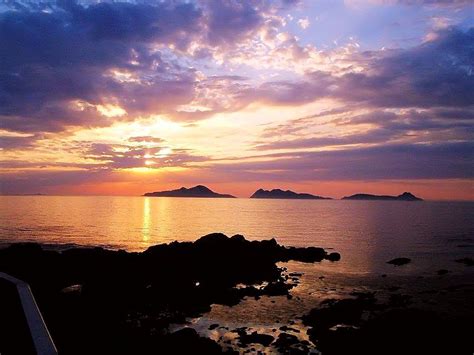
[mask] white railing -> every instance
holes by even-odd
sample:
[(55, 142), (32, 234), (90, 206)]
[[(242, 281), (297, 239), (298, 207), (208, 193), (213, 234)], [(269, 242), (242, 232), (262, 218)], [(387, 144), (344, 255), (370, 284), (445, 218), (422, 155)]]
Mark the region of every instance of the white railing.
[(37, 355), (57, 355), (58, 352), (44, 321), (31, 290), (28, 284), (5, 273), (0, 272), (0, 277), (14, 284), (16, 287), (30, 332)]

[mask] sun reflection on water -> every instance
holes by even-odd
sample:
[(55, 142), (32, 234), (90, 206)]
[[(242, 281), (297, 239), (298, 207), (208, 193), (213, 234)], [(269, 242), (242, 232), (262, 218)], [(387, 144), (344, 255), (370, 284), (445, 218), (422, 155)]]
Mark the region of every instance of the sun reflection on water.
[(143, 207), (143, 214), (142, 235), (142, 241), (146, 243), (148, 243), (150, 238), (150, 224), (151, 220), (150, 207), (150, 197), (146, 197), (142, 200), (144, 200)]

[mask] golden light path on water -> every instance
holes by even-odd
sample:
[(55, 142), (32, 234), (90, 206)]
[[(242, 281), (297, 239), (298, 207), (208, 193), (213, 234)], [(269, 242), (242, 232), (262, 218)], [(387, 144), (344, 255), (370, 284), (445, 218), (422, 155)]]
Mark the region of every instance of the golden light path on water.
[(147, 244), (150, 238), (150, 222), (151, 218), (150, 211), (150, 198), (146, 196), (143, 200), (143, 229), (142, 227), (143, 233), (143, 242)]

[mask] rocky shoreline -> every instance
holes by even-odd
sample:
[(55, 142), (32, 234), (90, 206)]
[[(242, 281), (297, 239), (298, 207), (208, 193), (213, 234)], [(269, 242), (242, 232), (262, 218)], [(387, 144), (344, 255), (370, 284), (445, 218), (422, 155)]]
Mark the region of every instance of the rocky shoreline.
[[(298, 314), (294, 307), (303, 296), (300, 284), (305, 274), (285, 268), (295, 264), (306, 268), (316, 261), (337, 262), (341, 256), (316, 247), (298, 248), (280, 246), (275, 240), (249, 241), (239, 234), (231, 238), (216, 232), (192, 242), (176, 242), (154, 246), (141, 253), (108, 250), (100, 248), (74, 248), (61, 251), (50, 251), (37, 244), (14, 244), (0, 251), (0, 269), (30, 283), (61, 354), (105, 353), (126, 354), (162, 353), (167, 354), (271, 353), (292, 354), (413, 354), (471, 354), (474, 349), (468, 333), (473, 320), (474, 284), (465, 278), (450, 283), (453, 277), (446, 273), (437, 273), (432, 280), (418, 279), (427, 286), (417, 290), (383, 274), (376, 288), (365, 283), (362, 288), (343, 291), (321, 275), (319, 282), (329, 287), (329, 298), (316, 298), (313, 306)], [(265, 328), (248, 321), (233, 324), (213, 318), (210, 310), (216, 306), (232, 312), (236, 307), (244, 308), (250, 303), (264, 305), (257, 314), (266, 309), (270, 312), (286, 304), (294, 314), (287, 319), (281, 319), (274, 313), (274, 322)], [(459, 297), (468, 312), (453, 313), (449, 306)], [(409, 259), (397, 258), (389, 262), (403, 268)], [(200, 330), (190, 319), (209, 320)]]
[(169, 334), (168, 325), (178, 323), (184, 323), (186, 318), (198, 316), (210, 310), (212, 304), (235, 305), (245, 296), (259, 297), (265, 295), (286, 295), (294, 285), (282, 276), (282, 270), (275, 263), (292, 260), (309, 263), (326, 260), (337, 261), (341, 256), (337, 253), (327, 253), (324, 249), (312, 247), (304, 248), (282, 247), (275, 240), (249, 241), (239, 234), (229, 238), (223, 234), (215, 233), (203, 237), (194, 242), (176, 242), (154, 246), (141, 253), (107, 250), (100, 248), (73, 248), (61, 252), (45, 250), (38, 244), (14, 244), (0, 251), (0, 269), (29, 283), (35, 295), (60, 352), (65, 354), (104, 353), (147, 353), (155, 351), (186, 351), (185, 347), (208, 354), (221, 351), (220, 346), (208, 339), (201, 338), (191, 329)]

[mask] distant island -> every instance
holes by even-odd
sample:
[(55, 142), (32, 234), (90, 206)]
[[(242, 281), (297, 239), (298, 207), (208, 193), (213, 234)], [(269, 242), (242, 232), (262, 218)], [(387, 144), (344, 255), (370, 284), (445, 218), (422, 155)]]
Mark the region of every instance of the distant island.
[(229, 194), (221, 194), (217, 193), (202, 185), (198, 185), (190, 188), (181, 187), (180, 189), (165, 191), (153, 192), (145, 193), (144, 196), (151, 197), (183, 197), (206, 198), (234, 198), (236, 197)]
[(409, 192), (405, 192), (402, 194), (397, 196), (383, 195), (361, 194), (357, 194), (349, 196), (344, 197), (343, 200), (377, 200), (400, 201), (423, 201), (422, 199), (417, 197)]
[(285, 191), (280, 189), (274, 189), (270, 191), (269, 190), (259, 189), (249, 198), (264, 199), (322, 199), (326, 200), (332, 198), (323, 197), (314, 195), (307, 193), (297, 193), (290, 190)]

